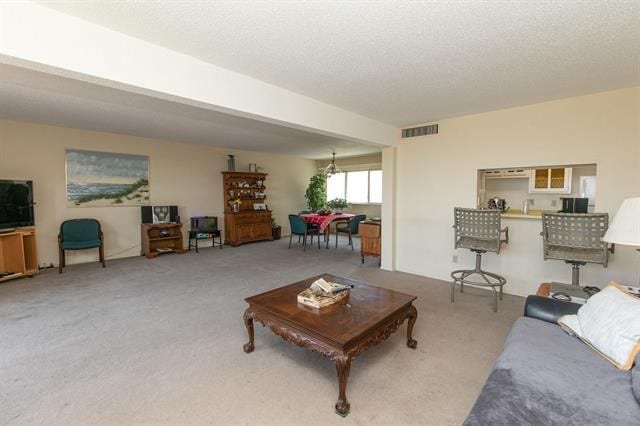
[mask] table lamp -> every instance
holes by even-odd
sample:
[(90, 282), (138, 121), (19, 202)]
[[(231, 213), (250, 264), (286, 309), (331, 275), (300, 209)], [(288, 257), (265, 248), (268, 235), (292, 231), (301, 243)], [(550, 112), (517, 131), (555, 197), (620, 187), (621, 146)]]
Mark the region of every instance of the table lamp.
[[(640, 197), (635, 197), (624, 199), (602, 240), (608, 243), (640, 247)], [(638, 284), (640, 285), (640, 279)]]

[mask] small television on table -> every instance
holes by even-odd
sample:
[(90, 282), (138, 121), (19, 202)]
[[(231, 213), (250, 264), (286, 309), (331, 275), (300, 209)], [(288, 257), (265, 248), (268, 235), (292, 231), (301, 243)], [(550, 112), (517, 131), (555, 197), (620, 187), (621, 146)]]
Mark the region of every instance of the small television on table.
[(11, 231), (18, 227), (34, 226), (33, 191), (32, 181), (6, 180), (0, 180), (0, 232), (4, 232)]
[(200, 232), (204, 233), (217, 231), (218, 229), (217, 217), (209, 216), (199, 216), (197, 217), (191, 217), (191, 231)]

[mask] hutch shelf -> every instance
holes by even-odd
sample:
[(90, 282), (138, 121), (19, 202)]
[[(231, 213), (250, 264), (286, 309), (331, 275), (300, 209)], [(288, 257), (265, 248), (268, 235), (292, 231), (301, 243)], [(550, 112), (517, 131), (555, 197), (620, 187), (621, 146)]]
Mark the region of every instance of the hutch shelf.
[(245, 243), (266, 240), (273, 240), (272, 232), (271, 213), (266, 207), (267, 200), (265, 182), (267, 174), (263, 173), (231, 172), (223, 172), (223, 188), (225, 212), (225, 244), (229, 244), (234, 247)]

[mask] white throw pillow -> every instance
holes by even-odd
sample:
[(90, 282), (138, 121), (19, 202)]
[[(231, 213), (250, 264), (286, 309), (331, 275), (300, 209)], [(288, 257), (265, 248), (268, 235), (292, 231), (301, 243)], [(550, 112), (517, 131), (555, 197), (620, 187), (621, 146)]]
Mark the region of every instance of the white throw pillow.
[(576, 315), (565, 315), (558, 320), (559, 325), (577, 336), (618, 368), (628, 371), (632, 366), (636, 356), (640, 351), (640, 299), (630, 294), (618, 284), (611, 282), (606, 288), (591, 297), (587, 301), (578, 311)]

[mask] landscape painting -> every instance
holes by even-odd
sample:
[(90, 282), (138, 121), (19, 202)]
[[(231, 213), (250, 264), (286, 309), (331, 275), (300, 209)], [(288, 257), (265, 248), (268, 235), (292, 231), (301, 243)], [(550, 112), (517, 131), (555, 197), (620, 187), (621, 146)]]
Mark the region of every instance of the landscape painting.
[(131, 206), (149, 205), (149, 160), (148, 156), (77, 150), (66, 150), (66, 188), (68, 205), (74, 207)]

